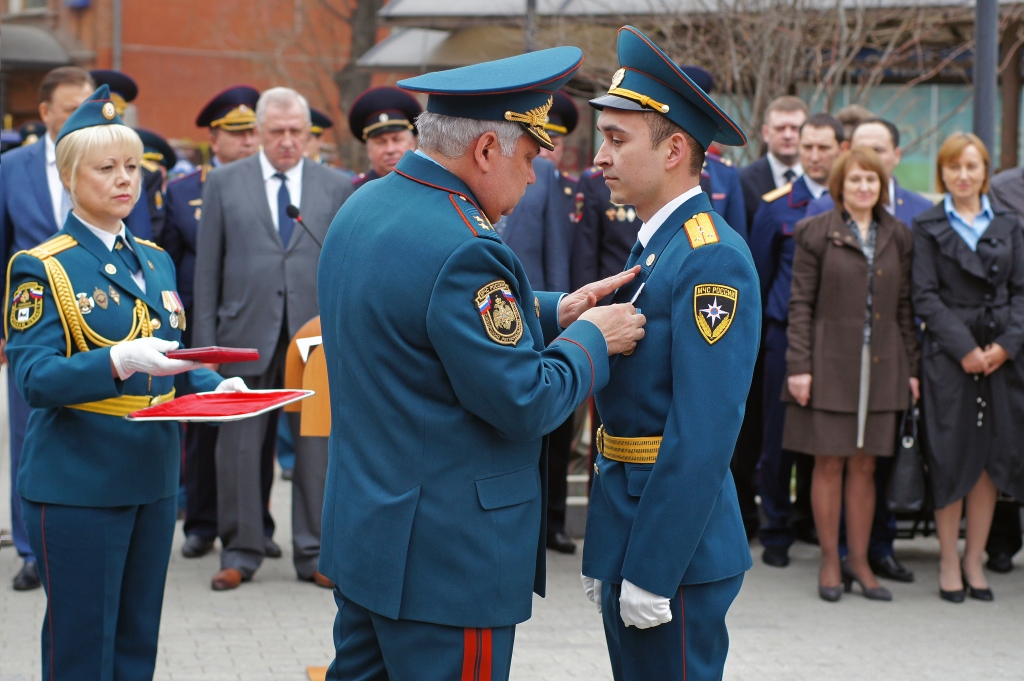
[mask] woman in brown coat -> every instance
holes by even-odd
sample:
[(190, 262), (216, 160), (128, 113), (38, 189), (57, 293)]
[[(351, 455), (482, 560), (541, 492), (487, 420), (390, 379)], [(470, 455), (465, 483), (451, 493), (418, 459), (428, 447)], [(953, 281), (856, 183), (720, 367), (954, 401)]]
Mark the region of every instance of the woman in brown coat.
[[(797, 223), (789, 316), (787, 364), (787, 409), (783, 447), (815, 456), (811, 498), (822, 554), (818, 594), (831, 602), (841, 597), (840, 581), (849, 592), (853, 581), (860, 583), (866, 598), (891, 601), (891, 593), (879, 585), (869, 566), (867, 552), (875, 500), (875, 456), (893, 456), (899, 415), (918, 394), (917, 374), (919, 357), (911, 307), (911, 267), (912, 237), (908, 228), (886, 211), (888, 178), (876, 153), (863, 148), (846, 151), (834, 164), (828, 187), (837, 209)], [(849, 558), (843, 565), (837, 552), (845, 467), (846, 473), (845, 495)]]

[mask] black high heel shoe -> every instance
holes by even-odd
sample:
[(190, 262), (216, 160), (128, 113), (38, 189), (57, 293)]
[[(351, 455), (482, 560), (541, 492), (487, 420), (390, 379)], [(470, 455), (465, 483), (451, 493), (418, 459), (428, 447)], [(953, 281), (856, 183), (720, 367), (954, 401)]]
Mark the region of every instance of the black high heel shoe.
[(869, 588), (857, 577), (849, 567), (845, 559), (841, 564), (844, 591), (851, 594), (854, 581), (860, 585), (864, 597), (870, 600), (883, 601), (892, 601), (893, 597), (891, 592), (887, 589), (881, 586)]
[[(961, 562), (961, 571), (962, 581), (965, 588), (961, 593), (964, 591), (972, 598), (978, 600), (988, 602), (994, 601), (994, 594), (990, 588), (979, 588), (973, 587), (968, 581)], [(962, 596), (960, 600), (964, 600)]]
[[(944, 590), (941, 586), (941, 566), (939, 569), (939, 580), (940, 586), (939, 590), (940, 598), (949, 602), (959, 604), (964, 602), (966, 597), (966, 590), (962, 588), (958, 590)], [(962, 579), (963, 583), (967, 581)]]

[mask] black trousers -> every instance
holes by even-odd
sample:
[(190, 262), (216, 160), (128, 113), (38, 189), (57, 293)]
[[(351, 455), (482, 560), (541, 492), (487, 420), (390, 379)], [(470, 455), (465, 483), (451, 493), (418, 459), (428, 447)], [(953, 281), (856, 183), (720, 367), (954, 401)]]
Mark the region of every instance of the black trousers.
[(1022, 530), (1020, 518), (1020, 502), (999, 500), (996, 504), (992, 525), (986, 547), (986, 552), (991, 556), (995, 554), (1003, 553), (1012, 556), (1022, 549)]
[(548, 536), (565, 531), (566, 503), (568, 487), (567, 482), (568, 467), (571, 456), (571, 448), (574, 431), (574, 415), (570, 415), (567, 420), (552, 432), (549, 437), (548, 464), (548, 499), (547, 530)]

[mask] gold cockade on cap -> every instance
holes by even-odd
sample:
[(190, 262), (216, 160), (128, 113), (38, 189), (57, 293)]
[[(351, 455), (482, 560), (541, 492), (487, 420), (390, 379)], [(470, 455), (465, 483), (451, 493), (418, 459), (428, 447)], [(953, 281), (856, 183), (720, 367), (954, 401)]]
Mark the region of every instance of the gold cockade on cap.
[(550, 110), (553, 104), (553, 96), (550, 96), (546, 103), (539, 107), (530, 110), (523, 114), (511, 111), (506, 111), (504, 115), (505, 119), (511, 122), (519, 123), (525, 125), (534, 136), (547, 145), (553, 144), (544, 128)]

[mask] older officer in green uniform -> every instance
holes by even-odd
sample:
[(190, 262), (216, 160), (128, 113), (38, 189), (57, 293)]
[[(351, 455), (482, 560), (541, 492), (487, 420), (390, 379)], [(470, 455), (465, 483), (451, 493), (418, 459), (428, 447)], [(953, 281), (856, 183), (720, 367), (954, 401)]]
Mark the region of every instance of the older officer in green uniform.
[(629, 304), (596, 308), (596, 301), (635, 275), (627, 272), (567, 296), (533, 291), (518, 259), (493, 230), (493, 221), (511, 212), (534, 176), (532, 161), (541, 146), (553, 146), (542, 126), (553, 94), (583, 62), (580, 49), (563, 47), (401, 81), (406, 89), (430, 93), (425, 113), (418, 116), (421, 150), (406, 153), (393, 172), (358, 189), (339, 211), (325, 239), (317, 282), (333, 412), (319, 570), (336, 584), (335, 659), (326, 677), (333, 680), (450, 681), (499, 681), (508, 679), (515, 625), (530, 618), (533, 591), (544, 593), (544, 437), (607, 381), (608, 356), (634, 347), (644, 320)]
[(598, 434), (598, 457), (590, 500), (583, 565), (584, 585), (589, 597), (603, 607), (604, 626), (616, 681), (721, 680), (729, 642), (724, 620), (751, 560), (729, 464), (742, 419), (758, 347), (760, 323), (759, 286), (753, 261), (743, 238), (715, 211), (699, 183), (705, 152), (711, 142), (743, 146), (746, 138), (733, 121), (647, 37), (629, 25), (618, 32), (619, 68), (606, 95), (590, 101), (601, 112), (597, 127), (605, 139), (594, 161), (602, 170), (614, 202), (633, 205), (643, 223), (626, 265), (642, 264), (641, 274), (613, 296), (612, 302), (634, 302), (647, 318), (646, 335), (632, 354), (611, 358), (609, 384), (595, 396), (603, 424)]
[(162, 354), (175, 347), (187, 320), (175, 288), (174, 266), (165, 251), (127, 231), (123, 222), (140, 196), (142, 144), (137, 134), (122, 124), (104, 84), (67, 120), (56, 141), (56, 166), (74, 204), (62, 230), (36, 248), (16, 254), (9, 265), (6, 308), (7, 354), (19, 393), (32, 408), (18, 474), (18, 485), (30, 543), (40, 562), (40, 575), (48, 600), (42, 628), (42, 678), (58, 681), (153, 678), (164, 585), (175, 520), (180, 451), (178, 425), (172, 422), (131, 423), (122, 418), (129, 413), (192, 391), (245, 389), (239, 379), (224, 380), (193, 362), (169, 359)]

